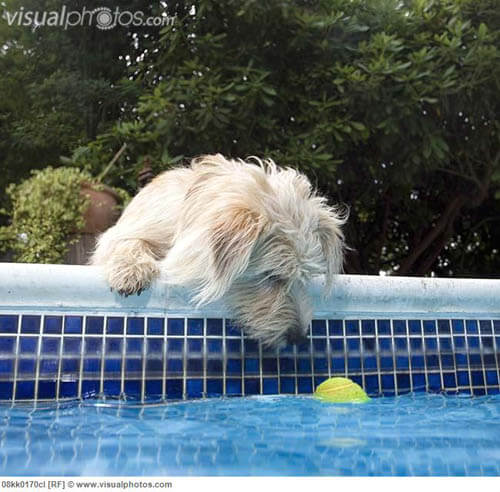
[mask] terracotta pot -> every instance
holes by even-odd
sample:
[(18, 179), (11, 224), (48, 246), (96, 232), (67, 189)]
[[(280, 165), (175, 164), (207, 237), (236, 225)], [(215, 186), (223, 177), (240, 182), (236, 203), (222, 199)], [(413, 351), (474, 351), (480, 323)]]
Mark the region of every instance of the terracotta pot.
[(103, 186), (98, 190), (94, 189), (90, 183), (83, 183), (81, 189), (81, 194), (90, 198), (90, 203), (84, 214), (85, 225), (82, 231), (85, 234), (98, 234), (103, 232), (113, 225), (116, 221), (119, 215), (119, 211), (117, 210), (117, 206), (120, 200), (119, 196), (110, 188)]
[(99, 190), (94, 189), (90, 183), (82, 183), (80, 195), (88, 197), (90, 202), (88, 207), (84, 214), (85, 225), (78, 235), (78, 242), (71, 245), (65, 259), (65, 263), (82, 265), (87, 264), (94, 248), (96, 240), (99, 234), (103, 232), (113, 225), (119, 217), (120, 213), (116, 208), (121, 199), (113, 190), (103, 185), (99, 186)]

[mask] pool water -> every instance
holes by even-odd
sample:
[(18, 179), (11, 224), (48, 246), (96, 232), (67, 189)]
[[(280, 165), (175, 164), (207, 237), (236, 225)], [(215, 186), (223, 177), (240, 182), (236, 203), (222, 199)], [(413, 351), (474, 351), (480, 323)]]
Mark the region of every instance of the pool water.
[(204, 400), (141, 406), (128, 403), (112, 403), (100, 401), (75, 402), (41, 407), (0, 407), (0, 475), (294, 475), (500, 475), (500, 396), (471, 397), (418, 394), (374, 399), (365, 404), (331, 404), (318, 401), (311, 397), (279, 396)]

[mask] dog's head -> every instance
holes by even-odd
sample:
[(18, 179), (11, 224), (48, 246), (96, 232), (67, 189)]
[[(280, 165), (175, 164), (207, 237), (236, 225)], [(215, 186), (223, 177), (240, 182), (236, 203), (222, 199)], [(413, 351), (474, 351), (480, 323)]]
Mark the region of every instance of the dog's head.
[(224, 295), (237, 320), (249, 335), (270, 347), (299, 342), (306, 337), (312, 314), (311, 302), (307, 293), (307, 285), (313, 276), (325, 274), (327, 291), (331, 286), (334, 274), (341, 270), (343, 254), (343, 236), (341, 228), (345, 218), (334, 209), (328, 206), (325, 199), (316, 195), (306, 177), (291, 169), (280, 169), (270, 161), (253, 164), (237, 161), (227, 161), (221, 156), (209, 156), (196, 161), (193, 166), (197, 179), (187, 194), (178, 237), (166, 260), (166, 271), (174, 282), (193, 286), (198, 292), (196, 299), (200, 304), (217, 299)]

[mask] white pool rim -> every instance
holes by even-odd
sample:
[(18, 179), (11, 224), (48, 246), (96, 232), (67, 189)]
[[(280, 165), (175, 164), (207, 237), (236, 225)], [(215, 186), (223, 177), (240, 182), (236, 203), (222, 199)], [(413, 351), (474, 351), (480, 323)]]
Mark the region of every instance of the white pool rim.
[[(188, 316), (219, 317), (231, 315), (222, 301), (198, 308), (190, 300), (192, 293), (187, 289), (169, 285), (166, 281), (160, 280), (139, 296), (122, 297), (110, 291), (98, 267), (65, 265), (0, 263), (0, 310), (4, 313), (15, 312), (56, 312), (75, 311), (103, 313), (121, 312), (128, 315), (155, 314), (163, 316)], [(313, 304), (315, 318), (380, 318), (409, 317), (422, 318), (454, 318), (489, 319), (500, 318), (500, 280), (490, 279), (463, 279), (352, 275), (338, 275), (335, 279), (332, 293), (326, 298), (322, 295), (323, 278), (314, 279), (309, 289)]]

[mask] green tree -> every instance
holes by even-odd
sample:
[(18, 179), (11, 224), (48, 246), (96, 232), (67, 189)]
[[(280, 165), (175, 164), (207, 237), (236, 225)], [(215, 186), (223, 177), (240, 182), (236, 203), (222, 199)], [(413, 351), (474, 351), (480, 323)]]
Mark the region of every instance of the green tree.
[[(157, 172), (185, 158), (216, 151), (235, 158), (251, 155), (272, 156), (279, 164), (295, 166), (311, 175), (325, 194), (350, 206), (351, 214), (346, 236), (353, 251), (348, 255), (347, 272), (377, 273), (381, 270), (403, 274), (459, 274), (497, 271), (500, 261), (493, 225), (498, 218), (500, 173), (499, 153), (500, 13), (497, 0), (331, 0), (311, 1), (201, 0), (194, 5), (189, 2), (168, 3), (179, 19), (150, 43), (134, 67), (134, 80), (144, 88), (131, 118), (123, 118), (74, 157), (91, 171), (106, 161), (126, 142), (127, 152), (114, 171), (115, 185), (129, 185), (130, 167), (150, 157)], [(488, 271), (484, 269), (483, 258), (487, 258)]]
[[(8, 22), (6, 13), (25, 12), (60, 12), (63, 6), (69, 11), (82, 11), (82, 3), (75, 0), (13, 0), (0, 5), (0, 170), (0, 189), (4, 189), (9, 183), (18, 182), (27, 177), (31, 169), (40, 169), (48, 165), (57, 166), (62, 164), (60, 156), (71, 156), (75, 149), (93, 141), (97, 135), (106, 131), (133, 108), (139, 93), (139, 88), (129, 77), (131, 59), (136, 59), (140, 39), (142, 49), (153, 31), (149, 28), (132, 26), (100, 31), (94, 24), (66, 28), (50, 26), (31, 27)], [(121, 3), (120, 8), (135, 11), (141, 9), (152, 15), (159, 7), (152, 8), (149, 2), (129, 0)], [(109, 4), (114, 8), (114, 3), (90, 0), (84, 4), (87, 10)], [(0, 208), (6, 205), (6, 195), (0, 196)]]

